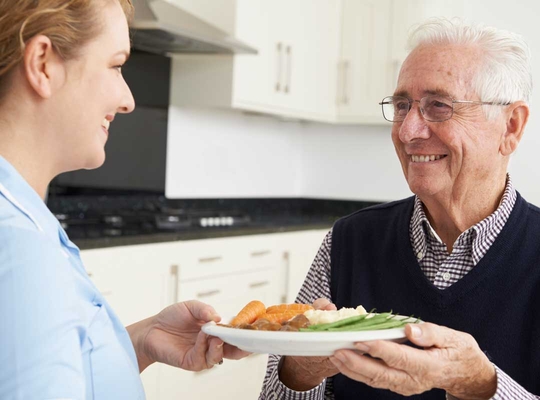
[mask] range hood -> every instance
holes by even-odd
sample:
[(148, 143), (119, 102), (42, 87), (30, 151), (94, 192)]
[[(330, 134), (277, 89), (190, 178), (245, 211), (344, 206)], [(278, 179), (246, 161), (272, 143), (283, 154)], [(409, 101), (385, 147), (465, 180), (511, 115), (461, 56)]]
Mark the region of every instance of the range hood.
[(257, 50), (231, 36), (226, 32), (202, 20), (168, 0), (134, 0), (135, 14), (131, 27), (133, 47), (140, 50), (163, 55), (178, 53), (207, 54), (256, 54)]

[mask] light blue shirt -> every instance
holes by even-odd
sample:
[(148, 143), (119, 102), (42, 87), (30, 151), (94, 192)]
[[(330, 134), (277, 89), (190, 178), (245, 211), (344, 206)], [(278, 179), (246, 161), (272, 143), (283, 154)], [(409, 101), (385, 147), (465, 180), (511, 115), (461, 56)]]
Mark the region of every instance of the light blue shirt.
[(0, 400), (37, 399), (115, 399), (145, 399), (134, 349), (126, 329), (88, 277), (81, 260), (79, 250), (68, 238), (65, 232), (39, 196), (14, 168), (0, 156)]

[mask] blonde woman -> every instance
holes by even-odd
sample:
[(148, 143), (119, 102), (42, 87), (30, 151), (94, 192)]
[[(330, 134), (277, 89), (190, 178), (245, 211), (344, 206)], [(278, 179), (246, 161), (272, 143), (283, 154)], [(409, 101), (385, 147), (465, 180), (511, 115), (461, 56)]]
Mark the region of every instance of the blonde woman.
[(97, 168), (104, 162), (108, 128), (117, 113), (130, 113), (134, 107), (133, 97), (122, 76), (122, 65), (128, 60), (130, 49), (128, 22), (133, 11), (130, 0), (1, 0), (0, 5), (0, 399), (141, 399), (145, 396), (138, 373), (154, 362), (163, 362), (189, 370), (209, 369), (224, 358), (241, 358), (244, 353), (200, 332), (200, 325), (211, 320), (218, 321), (219, 317), (212, 307), (196, 301), (174, 304), (157, 315), (125, 328), (102, 296), (87, 277), (78, 250), (46, 207), (43, 200), (48, 184), (58, 174), (71, 170)]

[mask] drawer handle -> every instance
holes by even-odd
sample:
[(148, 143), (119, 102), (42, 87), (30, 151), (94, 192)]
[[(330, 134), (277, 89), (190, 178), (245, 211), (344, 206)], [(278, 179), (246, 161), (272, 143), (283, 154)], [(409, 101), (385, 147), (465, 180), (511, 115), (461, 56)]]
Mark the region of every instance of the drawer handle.
[(216, 290), (212, 290), (210, 291), (197, 293), (196, 297), (199, 298), (209, 297), (215, 295), (219, 294), (222, 291), (217, 289)]
[(267, 281), (261, 281), (259, 282), (255, 282), (250, 284), (249, 287), (253, 289), (254, 288), (262, 287), (267, 285), (271, 282)]
[(265, 250), (263, 251), (259, 251), (253, 252), (251, 253), (251, 257), (259, 257), (264, 256), (270, 254), (270, 250)]
[(177, 265), (171, 265), (170, 268), (170, 277), (172, 285), (172, 304), (178, 303), (179, 299), (178, 297), (179, 289), (179, 283), (178, 279), (179, 275), (179, 266)]
[(216, 257), (212, 257), (200, 258), (199, 261), (201, 263), (207, 263), (214, 262), (222, 260), (222, 257), (220, 256), (214, 256)]

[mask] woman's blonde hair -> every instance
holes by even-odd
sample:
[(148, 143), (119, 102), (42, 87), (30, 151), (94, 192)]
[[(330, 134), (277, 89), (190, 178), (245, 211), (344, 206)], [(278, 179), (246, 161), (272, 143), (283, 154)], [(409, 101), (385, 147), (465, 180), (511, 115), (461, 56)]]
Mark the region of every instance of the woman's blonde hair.
[(99, 35), (102, 28), (99, 11), (106, 1), (118, 1), (122, 7), (128, 21), (131, 21), (133, 13), (133, 6), (130, 0), (0, 0), (0, 99), (7, 80), (7, 77), (11, 70), (22, 61), (27, 41), (39, 34), (47, 36), (51, 41), (59, 56), (66, 60), (76, 58), (81, 47)]

